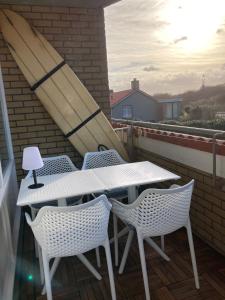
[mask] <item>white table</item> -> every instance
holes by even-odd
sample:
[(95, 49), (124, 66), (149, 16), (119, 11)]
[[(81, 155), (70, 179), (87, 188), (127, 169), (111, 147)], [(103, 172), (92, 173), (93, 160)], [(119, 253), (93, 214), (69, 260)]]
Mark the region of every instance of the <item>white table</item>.
[(45, 183), (43, 187), (38, 189), (29, 189), (28, 186), (34, 182), (32, 178), (23, 179), (21, 183), (20, 189), (17, 202), (18, 206), (32, 205), (33, 204), (42, 203), (53, 200), (63, 199), (75, 196), (81, 196), (87, 194), (103, 192), (116, 188), (123, 188), (128, 187), (129, 195), (129, 201), (132, 202), (136, 198), (135, 187), (140, 185), (179, 179), (181, 177), (149, 162), (145, 161), (143, 162), (139, 162), (106, 167), (88, 170), (84, 170), (60, 174), (37, 177), (39, 182)]
[[(38, 177), (38, 182), (44, 183), (43, 187), (36, 189), (29, 189), (28, 186), (33, 183), (33, 178), (26, 178), (22, 180), (18, 197), (17, 204), (19, 206), (31, 205), (33, 204), (42, 203), (53, 200), (58, 200), (60, 205), (65, 205), (66, 203), (65, 199), (74, 196), (81, 196), (86, 194), (99, 193), (117, 188), (128, 188), (128, 196), (129, 202), (133, 202), (136, 198), (136, 186), (153, 183), (179, 179), (180, 177), (152, 163), (146, 161), (144, 162), (131, 163), (113, 166), (87, 170), (76, 171), (67, 173), (52, 175)], [(100, 275), (82, 254), (77, 256), (93, 274), (99, 279)], [(158, 253), (166, 259), (168, 258), (154, 242), (150, 239), (149, 243)], [(127, 231), (125, 228), (120, 235)], [(39, 262), (41, 264), (40, 259)]]

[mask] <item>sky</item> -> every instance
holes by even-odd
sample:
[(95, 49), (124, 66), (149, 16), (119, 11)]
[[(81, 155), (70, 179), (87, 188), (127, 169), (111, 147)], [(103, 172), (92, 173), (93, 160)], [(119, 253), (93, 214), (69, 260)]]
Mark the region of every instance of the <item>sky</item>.
[(105, 20), (109, 78), (110, 88), (116, 91), (124, 90), (130, 88), (130, 82), (133, 78), (137, 78), (140, 83), (140, 89), (151, 94), (162, 93), (166, 93), (175, 94), (190, 90), (197, 90), (201, 87), (204, 77), (205, 85), (210, 85), (225, 84), (225, 0), (122, 0), (117, 3), (110, 6), (105, 9)]

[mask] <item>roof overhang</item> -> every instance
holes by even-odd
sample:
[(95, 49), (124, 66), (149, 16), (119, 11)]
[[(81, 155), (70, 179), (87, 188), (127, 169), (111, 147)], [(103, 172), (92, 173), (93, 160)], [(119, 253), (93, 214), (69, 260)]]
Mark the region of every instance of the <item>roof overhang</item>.
[(74, 7), (96, 8), (99, 7), (105, 7), (122, 0), (62, 0), (14, 0), (0, 0), (0, 4), (5, 4), (24, 5), (38, 5), (55, 6)]

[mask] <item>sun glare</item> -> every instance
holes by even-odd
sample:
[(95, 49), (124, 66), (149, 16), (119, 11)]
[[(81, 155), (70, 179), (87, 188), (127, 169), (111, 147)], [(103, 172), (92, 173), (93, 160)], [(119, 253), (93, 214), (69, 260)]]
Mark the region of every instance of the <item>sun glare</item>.
[(178, 50), (189, 53), (205, 51), (211, 47), (217, 33), (225, 29), (225, 0), (176, 0), (174, 1), (166, 1), (166, 3), (160, 14), (163, 20), (167, 22), (168, 26), (163, 29), (160, 33), (160, 38), (166, 42), (174, 44)]

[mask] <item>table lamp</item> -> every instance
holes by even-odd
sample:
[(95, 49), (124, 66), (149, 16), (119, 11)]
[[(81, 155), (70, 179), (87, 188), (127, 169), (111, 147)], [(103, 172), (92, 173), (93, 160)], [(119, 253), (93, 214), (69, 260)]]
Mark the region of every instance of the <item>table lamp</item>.
[(33, 189), (39, 188), (45, 185), (42, 183), (37, 183), (36, 170), (41, 168), (44, 164), (39, 150), (38, 147), (34, 146), (32, 147), (28, 147), (24, 148), (23, 152), (23, 156), (22, 167), (23, 169), (28, 171), (32, 171), (33, 174), (34, 184), (28, 186), (28, 188)]

